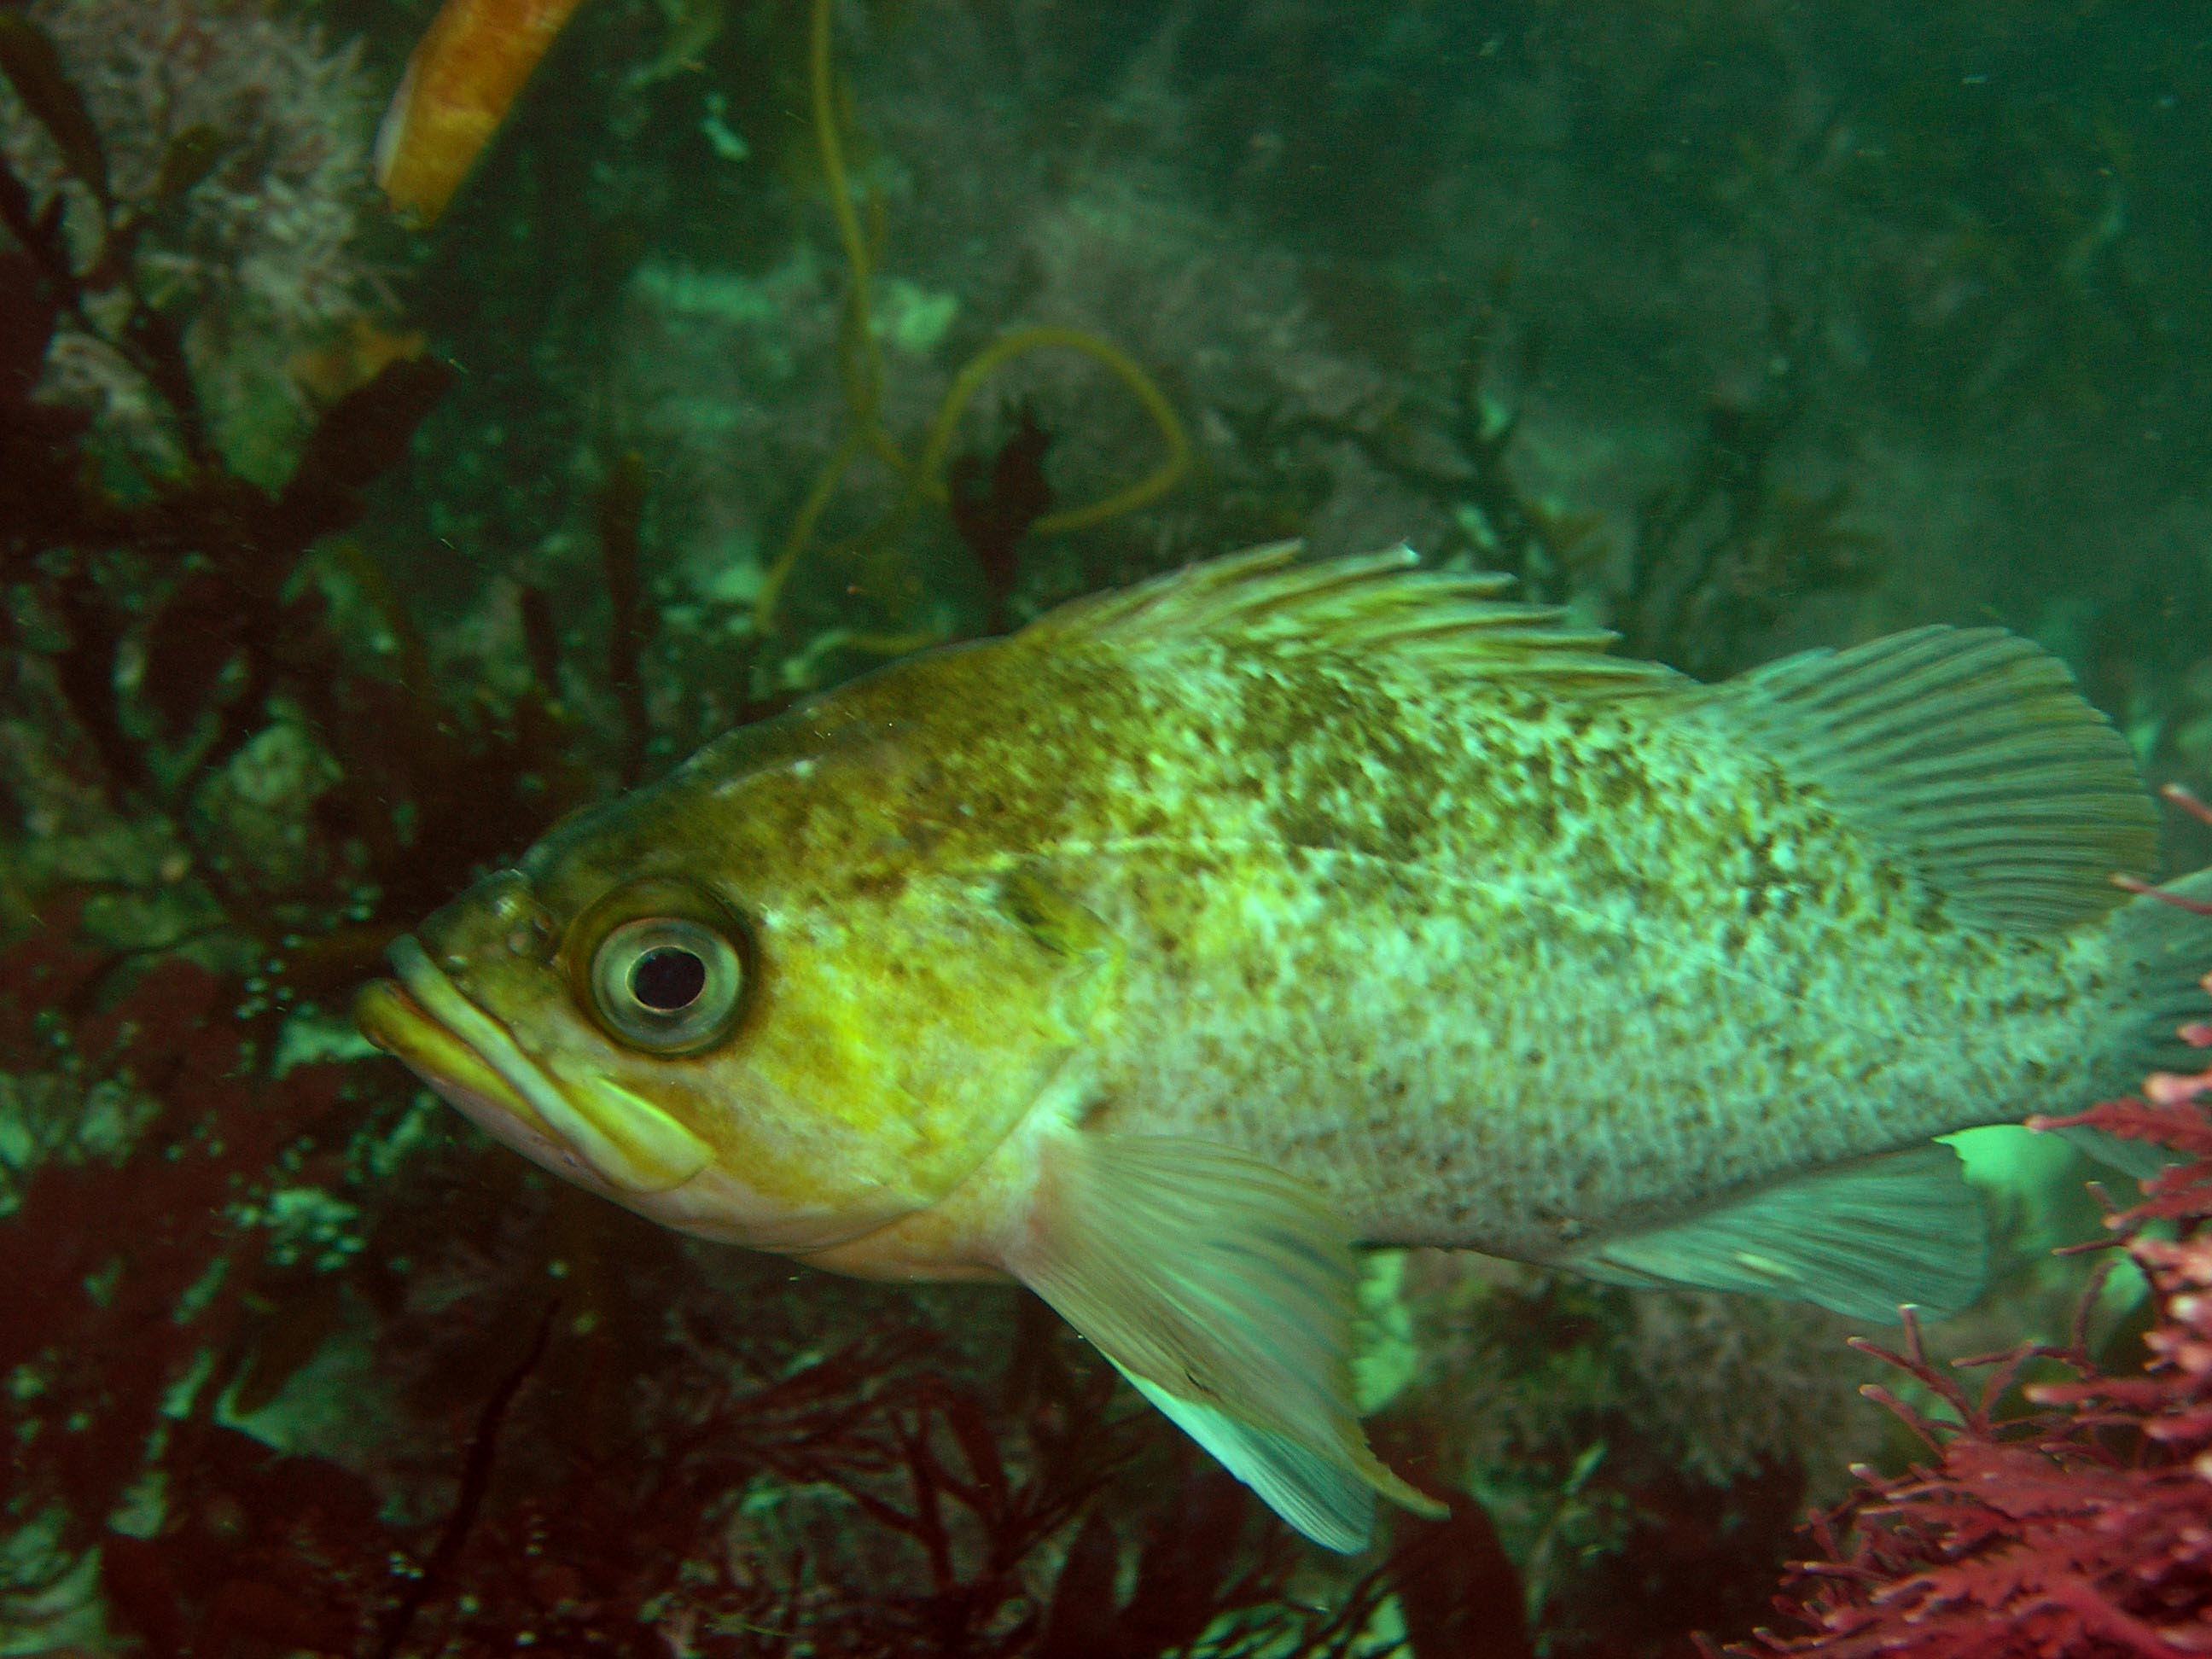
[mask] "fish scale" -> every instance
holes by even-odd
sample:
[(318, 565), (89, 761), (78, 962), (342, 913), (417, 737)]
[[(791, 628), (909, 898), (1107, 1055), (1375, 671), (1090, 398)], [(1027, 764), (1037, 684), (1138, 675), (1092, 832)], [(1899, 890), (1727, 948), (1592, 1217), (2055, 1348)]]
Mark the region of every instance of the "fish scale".
[[(1132, 989), (1100, 1075), (1114, 1122), (1140, 1131), (1223, 1134), (1330, 1191), (1367, 1237), (1541, 1255), (1624, 1214), (1691, 1208), (1716, 1192), (1793, 1166), (1808, 1143), (1826, 1160), (1883, 1150), (1956, 1127), (1957, 1101), (1975, 1097), (1991, 1121), (2069, 1099), (2099, 1083), (2087, 1073), (2049, 1079), (2050, 1093), (2023, 1098), (2011, 1063), (2031, 1038), (2008, 998), (2070, 973), (2066, 946), (2033, 939), (1991, 951), (1982, 935), (1929, 927), (1907, 879), (1880, 864), (1819, 798), (1756, 757), (1679, 731), (1692, 713), (1678, 698), (1633, 698), (1618, 706), (1541, 706), (1491, 688), (1416, 682), (1394, 686), (1295, 655), (1239, 675), (1145, 665), (1161, 691), (1133, 726), (1097, 726), (1053, 753), (1066, 772), (1137, 769), (1116, 752), (1165, 726), (1186, 734), (1145, 769), (1187, 828), (1173, 839), (1129, 834), (1109, 856), (1049, 844), (1009, 847), (1053, 867), (1127, 942)], [(1391, 1115), (1450, 1157), (1426, 1182), (1395, 1158), (1335, 1132), (1372, 1078), (1407, 1079)], [(1942, 1020), (1992, 1032), (1954, 1065), (1899, 1054), (1899, 1009), (1870, 1014), (1847, 989), (1900, 981), (1902, 1010), (1925, 1009), (1940, 986)], [(1798, 1143), (1749, 1140), (1782, 1101), (1800, 1128)], [(1483, 1156), (1483, 1127), (1499, 1118), (1527, 1127)]]
[[(427, 921), (358, 1006), (362, 1028), (508, 1146), (670, 1226), (889, 1280), (1013, 1277), (1049, 1301), (1159, 1407), (1309, 1537), (1344, 1550), (1366, 1540), (1376, 1499), (1432, 1508), (1372, 1455), (1351, 1409), (1355, 1243), (1470, 1247), (1621, 1280), (1795, 1296), (1868, 1320), (1963, 1305), (1978, 1292), (1986, 1228), (1941, 1133), (2076, 1104), (2131, 1085), (2187, 1011), (2211, 928), (2154, 897), (2124, 905), (2106, 875), (2148, 866), (2153, 820), (2125, 745), (2045, 653), (1994, 629), (1927, 629), (1785, 660), (1716, 688), (1606, 654), (1607, 639), (1503, 598), (1499, 580), (1421, 573), (1406, 551), (1306, 565), (1288, 546), (1258, 550), (1062, 608), (1012, 637), (913, 659), (709, 746), (664, 781), (555, 830), (518, 865)], [(637, 969), (672, 950), (694, 959), (672, 976)]]

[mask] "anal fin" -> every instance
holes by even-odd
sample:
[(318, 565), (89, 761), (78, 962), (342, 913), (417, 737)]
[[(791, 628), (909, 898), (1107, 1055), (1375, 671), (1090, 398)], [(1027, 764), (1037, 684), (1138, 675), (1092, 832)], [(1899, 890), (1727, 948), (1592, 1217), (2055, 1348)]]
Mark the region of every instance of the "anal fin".
[(2125, 1139), (2086, 1125), (2068, 1127), (2056, 1132), (2086, 1158), (2136, 1181), (2148, 1182), (2180, 1160), (2181, 1155), (2154, 1144)]
[(1753, 1292), (1808, 1301), (1854, 1318), (1894, 1323), (1902, 1303), (1942, 1316), (1970, 1306), (1984, 1284), (1988, 1249), (1987, 1219), (1950, 1146), (1929, 1143), (1756, 1189), (1690, 1218), (1601, 1242), (1565, 1259), (1564, 1264), (1612, 1282)]

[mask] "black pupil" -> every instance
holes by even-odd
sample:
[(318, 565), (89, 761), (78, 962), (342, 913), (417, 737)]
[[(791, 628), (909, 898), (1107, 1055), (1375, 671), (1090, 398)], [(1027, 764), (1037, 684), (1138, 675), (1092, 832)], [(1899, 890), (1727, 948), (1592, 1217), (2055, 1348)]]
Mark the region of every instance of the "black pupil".
[(630, 974), (630, 990), (642, 1006), (657, 1012), (672, 1012), (682, 1010), (695, 1001), (705, 988), (708, 970), (702, 958), (692, 951), (678, 947), (657, 947), (640, 956)]

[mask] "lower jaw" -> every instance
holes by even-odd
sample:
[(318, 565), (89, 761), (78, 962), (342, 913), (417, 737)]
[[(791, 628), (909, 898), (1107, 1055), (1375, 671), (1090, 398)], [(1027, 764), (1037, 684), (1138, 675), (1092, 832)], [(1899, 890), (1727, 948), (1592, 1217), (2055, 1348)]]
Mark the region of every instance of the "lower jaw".
[[(438, 969), (416, 939), (403, 937), (390, 948), (398, 980), (386, 990), (364, 992), (366, 1029), (391, 1036), (402, 1056), (442, 1088), (441, 1078), (503, 1109), (582, 1162), (596, 1178), (584, 1183), (629, 1194), (658, 1194), (681, 1187), (713, 1164), (710, 1145), (653, 1102), (611, 1081), (564, 1082), (523, 1049), (506, 1026)], [(556, 1166), (568, 1169), (573, 1161), (564, 1155)]]
[(355, 1024), (374, 1045), (401, 1060), (441, 1093), (459, 1090), (535, 1128), (534, 1115), (525, 1101), (469, 1046), (455, 1038), (394, 980), (375, 980), (356, 994), (352, 1012)]
[(659, 1190), (623, 1187), (605, 1178), (470, 1045), (458, 1038), (397, 980), (378, 980), (363, 988), (355, 1000), (354, 1021), (372, 1043), (404, 1063), (451, 1105), (500, 1143), (562, 1178), (675, 1231), (701, 1238), (783, 1255), (852, 1276), (900, 1281), (1000, 1279), (1005, 1276), (972, 1249), (973, 1194), (984, 1172), (980, 1170), (945, 1203), (925, 1210), (864, 1215), (778, 1206), (711, 1164), (680, 1182)]

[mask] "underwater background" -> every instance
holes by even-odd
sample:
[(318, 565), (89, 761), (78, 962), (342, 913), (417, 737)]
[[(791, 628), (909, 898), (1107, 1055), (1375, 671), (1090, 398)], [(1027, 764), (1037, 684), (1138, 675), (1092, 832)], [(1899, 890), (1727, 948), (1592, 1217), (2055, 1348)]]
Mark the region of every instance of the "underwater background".
[[(438, 8), (417, 0), (11, 0), (0, 6), (0, 1654), (854, 1656), (1690, 1656), (1703, 1638), (1747, 1652), (2185, 1654), (2212, 1641), (2212, 1135), (2192, 1082), (2166, 1078), (2099, 1121), (2180, 1158), (2149, 1197), (2052, 1136), (1982, 1131), (1968, 1156), (2006, 1244), (2000, 1278), (1974, 1310), (1906, 1336), (1790, 1304), (1617, 1287), (1462, 1255), (1379, 1254), (1364, 1283), (1360, 1402), (1382, 1453), (1454, 1510), (1346, 1559), (1301, 1543), (1023, 1291), (866, 1285), (678, 1237), (550, 1177), (488, 1140), (354, 1033), (346, 1008), (392, 940), (571, 810), (659, 775), (705, 739), (920, 647), (1006, 631), (1063, 599), (1286, 536), (1333, 555), (1407, 543), (1446, 569), (1486, 569), (1700, 678), (1928, 622), (2004, 624), (2059, 653), (2158, 786), (2212, 788), (2212, 15), (2169, 3), (1693, 0), (592, 0), (577, 9), (450, 202), (390, 201), (377, 184), (377, 126)], [(2212, 863), (2212, 824), (2174, 811), (2166, 868)], [(2048, 1346), (1990, 1372), (1951, 1359)]]

